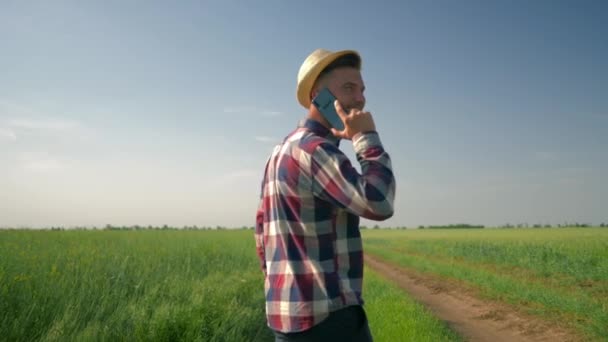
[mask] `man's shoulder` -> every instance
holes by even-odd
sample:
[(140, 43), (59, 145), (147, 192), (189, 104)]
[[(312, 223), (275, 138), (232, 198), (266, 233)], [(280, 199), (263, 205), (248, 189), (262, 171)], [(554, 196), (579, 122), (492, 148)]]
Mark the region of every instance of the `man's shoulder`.
[(326, 149), (327, 148), (335, 147), (335, 145), (329, 140), (310, 131), (303, 129), (292, 132), (286, 139), (284, 143), (290, 144), (292, 146), (300, 149), (310, 154), (313, 154), (315, 150), (319, 147)]

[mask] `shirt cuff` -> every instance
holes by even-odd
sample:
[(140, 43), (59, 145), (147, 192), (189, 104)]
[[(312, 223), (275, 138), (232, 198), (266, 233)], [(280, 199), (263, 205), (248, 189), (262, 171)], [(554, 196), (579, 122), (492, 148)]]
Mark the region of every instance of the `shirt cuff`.
[(381, 147), (382, 145), (378, 133), (375, 131), (368, 131), (364, 132), (357, 133), (352, 139), (353, 143), (353, 148), (355, 153), (359, 153), (369, 148), (374, 147)]

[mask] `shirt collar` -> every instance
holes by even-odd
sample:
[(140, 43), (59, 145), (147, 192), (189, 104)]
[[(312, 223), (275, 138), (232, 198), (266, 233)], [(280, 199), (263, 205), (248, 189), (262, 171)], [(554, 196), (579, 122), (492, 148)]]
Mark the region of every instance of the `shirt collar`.
[(317, 135), (322, 137), (332, 142), (338, 147), (341, 139), (333, 135), (330, 130), (319, 122), (315, 120), (308, 118), (303, 118), (298, 124), (298, 128), (304, 128), (312, 132)]

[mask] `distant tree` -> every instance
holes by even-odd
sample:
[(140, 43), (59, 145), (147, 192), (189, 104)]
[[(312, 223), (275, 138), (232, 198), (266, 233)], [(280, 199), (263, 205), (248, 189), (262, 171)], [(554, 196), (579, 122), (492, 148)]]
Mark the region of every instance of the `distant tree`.
[(373, 226), (374, 227), (372, 228), (376, 230), (380, 228), (379, 225), (378, 226), (377, 224)]
[(423, 225), (421, 225), (417, 228), (420, 229), (425, 229), (425, 226)]
[(367, 229), (367, 226), (363, 225), (362, 226), (361, 224), (360, 229)]

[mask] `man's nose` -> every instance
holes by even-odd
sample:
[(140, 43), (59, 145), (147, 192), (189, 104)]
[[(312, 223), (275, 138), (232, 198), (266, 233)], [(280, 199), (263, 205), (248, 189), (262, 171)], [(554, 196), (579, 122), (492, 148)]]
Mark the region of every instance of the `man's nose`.
[(366, 99), (362, 92), (358, 92), (356, 96), (355, 97), (355, 101), (361, 104), (365, 104)]

